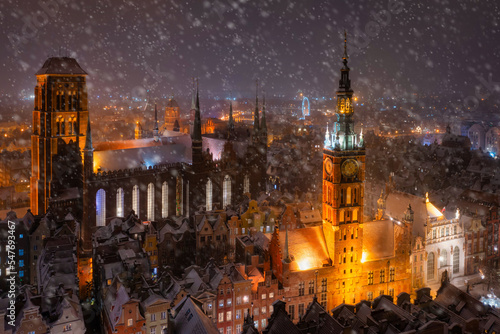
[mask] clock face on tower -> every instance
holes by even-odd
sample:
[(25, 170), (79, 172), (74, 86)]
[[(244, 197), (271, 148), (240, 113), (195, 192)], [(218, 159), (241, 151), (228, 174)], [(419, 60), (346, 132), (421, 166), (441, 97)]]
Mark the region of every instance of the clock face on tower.
[(333, 164), (331, 159), (327, 158), (325, 162), (325, 170), (328, 175), (331, 175), (333, 168)]
[(355, 176), (358, 172), (359, 168), (357, 161), (353, 159), (348, 159), (344, 161), (341, 166), (341, 170), (342, 174), (346, 177), (351, 177)]

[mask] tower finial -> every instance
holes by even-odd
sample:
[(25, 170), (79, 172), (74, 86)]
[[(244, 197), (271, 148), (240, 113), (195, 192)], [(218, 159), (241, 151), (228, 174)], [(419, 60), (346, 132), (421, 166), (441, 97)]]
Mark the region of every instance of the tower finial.
[(195, 105), (196, 107), (195, 102), (196, 104), (195, 99), (195, 78), (193, 75), (192, 80), (192, 97), (191, 110), (195, 110)]
[(193, 130), (192, 139), (196, 141), (200, 141), (200, 143), (202, 139), (201, 132), (201, 115), (199, 97), (199, 86), (198, 79), (196, 79), (196, 92), (195, 113), (195, 117)]
[(344, 64), (347, 64), (348, 55), (347, 52), (347, 34), (345, 29), (344, 32), (344, 51), (343, 58), (342, 58), (344, 62)]
[(85, 142), (84, 150), (93, 150), (92, 140), (91, 133), (91, 128), (90, 117), (88, 117)]

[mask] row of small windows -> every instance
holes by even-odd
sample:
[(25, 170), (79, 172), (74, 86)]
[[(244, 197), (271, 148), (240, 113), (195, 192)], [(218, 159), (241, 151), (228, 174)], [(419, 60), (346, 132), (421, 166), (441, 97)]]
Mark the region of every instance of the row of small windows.
[(76, 118), (75, 116), (70, 117), (67, 121), (61, 116), (59, 116), (56, 120), (56, 135), (74, 135), (78, 132)]
[[(385, 269), (381, 269), (379, 273), (379, 283), (385, 283), (386, 281), (386, 273)], [(393, 267), (392, 266), (389, 270), (389, 282), (394, 282), (395, 280), (395, 268)], [(368, 285), (373, 285), (374, 283), (374, 273), (373, 271), (369, 271), (368, 274)]]
[[(341, 189), (340, 192), (340, 199), (341, 205), (355, 205), (359, 204), (359, 190), (360, 189), (356, 188), (347, 187), (346, 189)], [(326, 197), (323, 199), (329, 203), (332, 203), (334, 199), (333, 196), (333, 187), (329, 186), (325, 186), (324, 189), (324, 196)]]
[(81, 103), (81, 100), (77, 98), (77, 92), (75, 91), (57, 91), (56, 96), (56, 110), (77, 110), (77, 109)]
[[(439, 237), (449, 236), (450, 234), (450, 227), (445, 227), (447, 228), (442, 227), (440, 228), (434, 228), (432, 231), (432, 238), (435, 239)], [(453, 234), (457, 234), (458, 232), (458, 230), (457, 225), (454, 225), (453, 228)]]
[[(371, 292), (367, 292), (367, 300), (369, 301), (373, 301), (374, 296), (373, 292), (369, 291)], [(393, 288), (390, 288), (388, 291), (389, 296), (394, 297), (395, 293)], [(379, 292), (379, 296), (385, 295), (384, 294), (385, 290), (380, 290)]]

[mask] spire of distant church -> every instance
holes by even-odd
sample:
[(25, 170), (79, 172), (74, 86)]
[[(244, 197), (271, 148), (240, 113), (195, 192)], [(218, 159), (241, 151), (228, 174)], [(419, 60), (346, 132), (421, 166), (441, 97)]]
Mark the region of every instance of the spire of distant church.
[(233, 112), (232, 99), (230, 99), (229, 117), (228, 126), (228, 136), (230, 140), (234, 135), (234, 125)]
[(87, 127), (86, 132), (86, 136), (84, 150), (89, 151), (93, 150), (92, 139), (91, 134), (91, 130), (90, 117), (88, 117)]
[(262, 119), (260, 124), (260, 128), (263, 134), (267, 134), (267, 126), (266, 119), (265, 102), (265, 92), (263, 95), (262, 112)]
[(345, 92), (351, 91), (350, 87), (350, 83), (349, 72), (350, 70), (347, 64), (348, 64), (348, 60), (347, 45), (347, 34), (345, 30), (344, 33), (344, 49), (343, 58), (342, 56), (344, 66), (342, 67), (341, 72), (341, 76), (339, 84), (339, 91), (347, 91)]
[(254, 137), (257, 137), (259, 130), (260, 126), (259, 121), (259, 115), (258, 96), (258, 78), (256, 81), (256, 98), (254, 116), (254, 130), (253, 128), (254, 133)]
[(288, 233), (288, 227), (286, 224), (285, 231), (285, 262), (290, 263), (291, 261), (291, 260), (289, 252), (289, 248)]
[(201, 115), (199, 99), (199, 94), (198, 79), (196, 82), (196, 92), (195, 113), (194, 128), (193, 130), (192, 139), (198, 141), (202, 141), (201, 124)]
[(195, 110), (196, 106), (195, 95), (195, 79), (193, 76), (192, 91), (192, 97), (191, 110)]

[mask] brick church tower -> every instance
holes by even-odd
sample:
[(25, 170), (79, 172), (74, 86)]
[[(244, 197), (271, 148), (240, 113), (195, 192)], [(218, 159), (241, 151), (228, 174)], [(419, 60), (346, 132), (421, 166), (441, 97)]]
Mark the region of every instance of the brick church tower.
[(64, 57), (51, 57), (45, 61), (42, 67), (36, 74), (37, 80), (33, 116), (33, 132), (31, 140), (32, 148), (32, 174), (30, 182), (31, 194), (30, 193), (31, 210), (33, 214), (44, 214), (49, 206), (49, 199), (64, 189), (73, 187), (81, 189), (82, 175), (82, 158), (81, 153), (86, 143), (86, 128), (88, 121), (88, 110), (86, 80), (86, 73), (74, 58)]
[(365, 168), (365, 152), (362, 137), (355, 133), (354, 129), (353, 110), (352, 100), (353, 96), (349, 75), (347, 48), (347, 39), (345, 39), (343, 61), (343, 65), (337, 93), (337, 100), (335, 120), (331, 134), (327, 128), (323, 154), (323, 215), (325, 236), (327, 237), (329, 250), (333, 263), (338, 269), (335, 298), (337, 305), (343, 302), (348, 303), (354, 303), (359, 301), (359, 294), (356, 290), (356, 286), (360, 279), (363, 247), (363, 207)]

